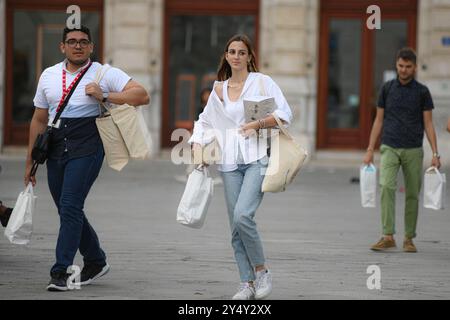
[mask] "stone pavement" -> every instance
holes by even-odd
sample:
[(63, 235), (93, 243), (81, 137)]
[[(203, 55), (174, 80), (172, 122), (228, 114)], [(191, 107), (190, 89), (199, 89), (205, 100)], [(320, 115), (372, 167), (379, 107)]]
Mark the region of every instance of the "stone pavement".
[[(217, 186), (204, 228), (198, 230), (186, 228), (175, 222), (177, 206), (185, 186), (173, 177), (183, 173), (184, 168), (162, 159), (143, 162), (132, 162), (120, 173), (114, 172), (105, 165), (88, 199), (85, 212), (97, 231), (111, 267), (110, 273), (93, 284), (82, 289), (64, 293), (51, 293), (44, 290), (49, 278), (49, 269), (54, 261), (54, 250), (59, 224), (56, 210), (47, 187), (45, 166), (39, 169), (36, 193), (38, 197), (37, 212), (34, 216), (34, 233), (31, 244), (27, 247), (12, 246), (2, 234), (0, 238), (0, 299), (177, 299), (186, 300), (209, 299), (228, 299), (236, 290), (239, 280), (232, 252), (222, 186)], [(438, 211), (420, 210), (417, 244), (418, 254), (407, 254), (400, 251), (389, 253), (376, 253), (369, 250), (370, 245), (380, 238), (379, 209), (364, 209), (360, 207), (359, 186), (349, 181), (359, 174), (358, 163), (339, 162), (309, 163), (286, 192), (278, 194), (267, 194), (257, 214), (257, 222), (262, 236), (268, 263), (273, 273), (274, 281), (273, 299), (450, 299), (450, 210)], [(0, 163), (3, 169), (0, 175), (0, 199), (12, 206), (22, 188), (23, 159), (2, 157)], [(381, 290), (369, 290), (366, 283), (369, 276), (366, 272), (370, 265), (378, 265), (381, 271)], [(404, 194), (399, 192), (397, 198), (397, 244), (401, 246), (403, 234), (403, 208)], [(75, 263), (82, 266), (82, 260), (78, 255)]]

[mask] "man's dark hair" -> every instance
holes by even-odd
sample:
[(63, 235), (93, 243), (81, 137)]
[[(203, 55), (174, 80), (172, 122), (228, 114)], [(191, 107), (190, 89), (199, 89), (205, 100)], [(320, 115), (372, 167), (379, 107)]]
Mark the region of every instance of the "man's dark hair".
[(63, 33), (62, 42), (64, 42), (66, 41), (66, 37), (68, 33), (75, 31), (79, 31), (84, 33), (87, 34), (88, 38), (89, 41), (93, 41), (91, 39), (91, 34), (89, 28), (83, 25), (79, 27), (81, 28), (74, 28), (70, 29), (67, 27), (65, 27)]
[(397, 61), (400, 59), (402, 59), (406, 61), (410, 61), (414, 63), (415, 65), (417, 62), (417, 58), (416, 53), (412, 48), (406, 47), (401, 49), (400, 49), (397, 54), (396, 61)]

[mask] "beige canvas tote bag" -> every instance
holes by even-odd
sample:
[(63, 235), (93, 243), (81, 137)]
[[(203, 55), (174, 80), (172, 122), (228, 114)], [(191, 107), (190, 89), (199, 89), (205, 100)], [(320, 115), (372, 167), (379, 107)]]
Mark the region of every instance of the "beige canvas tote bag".
[[(100, 116), (96, 119), (96, 123), (103, 145), (108, 166), (117, 171), (121, 171), (127, 164), (129, 160), (129, 153), (126, 145), (119, 128), (113, 120), (110, 112), (111, 108), (109, 108), (103, 104), (103, 105), (107, 111), (103, 113), (100, 106)], [(95, 82), (98, 84), (101, 80), (109, 67), (102, 67), (97, 72)]]
[(271, 136), (271, 152), (268, 167), (266, 171), (262, 186), (262, 192), (278, 192), (285, 191), (286, 187), (292, 182), (302, 166), (307, 156), (307, 151), (298, 144), (289, 133), (277, 115), (274, 112), (273, 115), (279, 127), (279, 133)]

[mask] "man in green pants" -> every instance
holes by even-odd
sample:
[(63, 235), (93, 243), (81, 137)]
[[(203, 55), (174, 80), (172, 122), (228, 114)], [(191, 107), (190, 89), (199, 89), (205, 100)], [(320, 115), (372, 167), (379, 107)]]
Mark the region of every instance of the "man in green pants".
[(373, 162), (373, 151), (381, 133), (382, 135), (380, 152), (381, 156), (380, 181), (381, 193), (381, 209), (383, 236), (380, 241), (370, 248), (375, 251), (384, 251), (397, 247), (394, 239), (395, 229), (395, 200), (397, 176), (400, 166), (404, 175), (406, 197), (404, 222), (405, 226), (405, 237), (402, 249), (406, 252), (418, 252), (412, 240), (416, 235), (416, 231), (419, 203), (419, 195), (422, 181), (423, 153), (423, 137), (425, 132), (431, 147), (433, 155), (431, 165), (439, 168), (441, 164), (437, 146), (435, 131), (432, 120), (433, 102), (428, 88), (415, 80), (415, 73), (417, 68), (415, 51), (409, 48), (403, 48), (397, 54), (396, 66), (398, 77), (384, 84), (379, 97), (376, 117), (371, 132), (369, 146), (363, 161), (367, 165)]

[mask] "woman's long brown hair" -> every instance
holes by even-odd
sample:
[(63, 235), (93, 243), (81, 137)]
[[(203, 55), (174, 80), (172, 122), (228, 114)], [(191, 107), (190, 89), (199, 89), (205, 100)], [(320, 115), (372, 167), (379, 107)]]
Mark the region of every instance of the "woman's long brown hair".
[(254, 50), (251, 42), (249, 38), (245, 35), (236, 35), (231, 37), (227, 43), (220, 62), (217, 74), (217, 79), (220, 81), (224, 81), (231, 77), (232, 73), (231, 67), (226, 59), (226, 54), (228, 51), (229, 47), (232, 42), (239, 41), (243, 42), (247, 47), (250, 58), (250, 61), (247, 66), (247, 70), (250, 72), (258, 72), (256, 64), (256, 58)]

